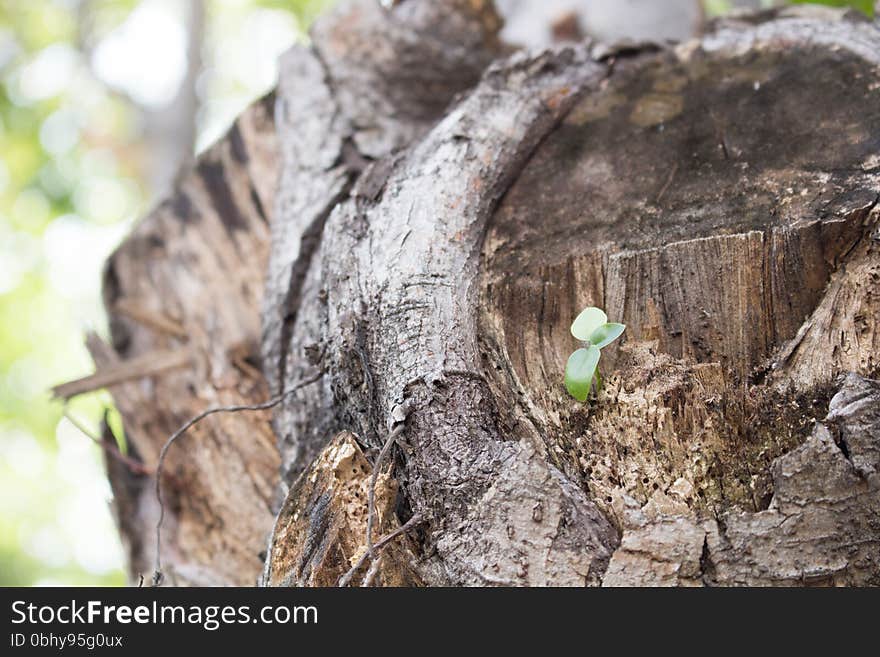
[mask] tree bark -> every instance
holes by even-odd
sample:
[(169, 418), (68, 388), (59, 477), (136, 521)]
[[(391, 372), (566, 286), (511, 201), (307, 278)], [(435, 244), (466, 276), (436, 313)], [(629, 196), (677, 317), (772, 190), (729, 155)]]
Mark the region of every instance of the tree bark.
[[(188, 354), (182, 365), (112, 386), (135, 450), (149, 468), (175, 425), (211, 404), (253, 403), (280, 394), (271, 430), (251, 414), (222, 414), (195, 426), (169, 458), (171, 514), (162, 558), (177, 583), (251, 583), (275, 585), (775, 585), (880, 583), (880, 386), (878, 377), (880, 129), (880, 27), (840, 12), (782, 11), (717, 23), (703, 39), (678, 46), (574, 44), (535, 54), (513, 53), (496, 38), (499, 21), (489, 2), (407, 0), (387, 10), (370, 1), (345, 2), (313, 29), (313, 42), (286, 55), (271, 122), (265, 101), (251, 109), (119, 250), (108, 264), (107, 297), (115, 347), (95, 350), (99, 367), (174, 349)], [(588, 304), (629, 326), (622, 347), (603, 350), (604, 389), (586, 404), (575, 403), (562, 387), (562, 369), (574, 345), (567, 325)], [(150, 568), (156, 501), (144, 479), (116, 466), (110, 472), (135, 573)], [(180, 333), (163, 332), (149, 316), (175, 321)], [(283, 394), (317, 373), (316, 383)]]

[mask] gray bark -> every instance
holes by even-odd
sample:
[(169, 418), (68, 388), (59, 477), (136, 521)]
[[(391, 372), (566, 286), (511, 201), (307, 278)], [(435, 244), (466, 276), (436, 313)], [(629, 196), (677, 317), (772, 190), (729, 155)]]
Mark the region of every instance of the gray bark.
[[(262, 318), (262, 370), (277, 393), (319, 370), (321, 380), (284, 398), (273, 419), (280, 455), (280, 492), (262, 578), (265, 584), (331, 585), (364, 554), (369, 477), (391, 428), (403, 432), (377, 477), (377, 534), (407, 530), (373, 560), (367, 558), (351, 582), (387, 585), (674, 585), (877, 584), (878, 510), (878, 298), (877, 216), (879, 119), (867, 110), (880, 94), (880, 29), (851, 15), (790, 12), (720, 23), (702, 40), (679, 46), (612, 47), (588, 43), (502, 57), (490, 3), (406, 1), (387, 11), (368, 1), (346, 3), (315, 27), (312, 44), (287, 55), (278, 92), (274, 132), (281, 160), (272, 226)], [(626, 345), (603, 356), (607, 386), (589, 405), (574, 404), (561, 387), (561, 369), (573, 345), (566, 328), (581, 306), (594, 304), (628, 325)], [(204, 524), (183, 505), (168, 549), (179, 550), (184, 527), (195, 537)], [(209, 479), (220, 475), (191, 461), (181, 473)], [(220, 368), (222, 332), (204, 343)], [(202, 561), (193, 542), (171, 562)], [(155, 445), (163, 436), (141, 422), (141, 442)], [(227, 303), (218, 295), (202, 300), (208, 310)], [(257, 312), (249, 296), (235, 312)], [(241, 522), (229, 508), (224, 526)], [(127, 268), (141, 267), (135, 252)]]

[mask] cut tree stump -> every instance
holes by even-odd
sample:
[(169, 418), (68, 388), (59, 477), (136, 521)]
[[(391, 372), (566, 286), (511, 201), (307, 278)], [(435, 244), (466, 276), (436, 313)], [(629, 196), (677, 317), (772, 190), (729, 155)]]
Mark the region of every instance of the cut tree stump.
[[(352, 585), (880, 585), (880, 335), (880, 26), (851, 13), (797, 9), (717, 22), (701, 40), (675, 46), (575, 44), (538, 53), (506, 54), (490, 2), (409, 0), (388, 10), (365, 0), (345, 2), (315, 25), (312, 44), (285, 55), (272, 125), (263, 102), (249, 113), (111, 259), (106, 282), (115, 342), (107, 365), (176, 345), (196, 353), (193, 366), (118, 384), (112, 389), (137, 452), (149, 466), (175, 426), (208, 405), (277, 395), (318, 369), (321, 380), (286, 397), (272, 419), (281, 467), (264, 420), (235, 414), (195, 427), (168, 462), (177, 482), (163, 558), (179, 584), (253, 582), (271, 524), (262, 582), (271, 585), (333, 585), (365, 551), (365, 478), (392, 427), (403, 426), (388, 476), (382, 470), (378, 535), (403, 527), (407, 532), (354, 574)], [(580, 309), (592, 304), (628, 326), (621, 345), (603, 350), (604, 389), (582, 405), (566, 395), (561, 374), (575, 343), (567, 328)], [(131, 488), (114, 468), (114, 489), (130, 511), (119, 524), (133, 546), (132, 571), (143, 571), (156, 507), (146, 488)], [(164, 316), (185, 329), (186, 339), (137, 322), (145, 316)], [(258, 366), (269, 383), (252, 380)]]

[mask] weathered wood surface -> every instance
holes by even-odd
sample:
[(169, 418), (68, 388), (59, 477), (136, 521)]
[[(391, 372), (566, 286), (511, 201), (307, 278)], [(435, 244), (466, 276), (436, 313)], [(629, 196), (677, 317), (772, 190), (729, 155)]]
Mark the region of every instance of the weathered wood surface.
[[(175, 367), (157, 373), (147, 365), (140, 376), (109, 387), (122, 415), (131, 450), (154, 472), (160, 448), (175, 429), (207, 407), (262, 402), (268, 390), (259, 369), (260, 308), (269, 246), (269, 221), (278, 177), (272, 95), (250, 108), (236, 123), (224, 140), (202, 155), (194, 170), (183, 178), (173, 196), (150, 213), (111, 257), (106, 267), (104, 295), (111, 322), (113, 345), (90, 344), (99, 373), (150, 361), (167, 352), (189, 356)], [(170, 583), (199, 585), (254, 584), (260, 569), (266, 534), (271, 528), (278, 476), (279, 456), (268, 413), (216, 415), (197, 425), (170, 452), (166, 463), (163, 559), (170, 566), (164, 574)], [(133, 577), (151, 575), (155, 558), (155, 527), (158, 510), (152, 479), (115, 466), (110, 477)]]
[[(862, 484), (827, 435), (811, 425), (823, 416), (844, 372), (876, 377), (880, 307), (876, 230), (880, 192), (880, 116), (864, 109), (878, 104), (878, 28), (863, 22), (782, 19), (751, 26), (736, 23), (696, 44), (620, 62), (602, 88), (586, 95), (530, 160), (500, 206), (484, 245), (484, 333), (492, 363), (504, 363), (495, 388), (520, 391), (519, 416), (539, 425), (552, 461), (585, 487), (623, 535), (605, 584), (781, 584), (813, 579), (830, 583), (877, 583), (876, 545), (879, 537), (874, 483)], [(615, 372), (590, 412), (559, 393), (559, 374), (572, 347), (567, 323), (585, 305), (598, 305), (629, 326), (622, 354), (608, 353), (605, 369)], [(822, 468), (799, 473), (800, 511), (763, 511), (786, 502), (779, 471), (823, 451), (827, 467), (851, 472), (840, 489), (828, 490)], [(829, 511), (825, 501), (864, 490), (852, 509)], [(791, 536), (768, 530), (774, 521), (787, 521)], [(828, 516), (837, 512), (843, 525), (828, 529)]]
[[(877, 224), (880, 189), (880, 94), (880, 28), (847, 13), (790, 11), (719, 23), (703, 40), (676, 47), (613, 48), (583, 44), (502, 59), (490, 3), (407, 1), (385, 11), (367, 0), (346, 3), (316, 26), (312, 44), (287, 55), (278, 94), (276, 137), (281, 154), (262, 322), (262, 369), (276, 393), (318, 368), (321, 381), (290, 396), (274, 415), (285, 501), (275, 520), (264, 583), (330, 585), (362, 549), (364, 476), (393, 423), (406, 422), (384, 490), (398, 490), (394, 508), (382, 493), (383, 532), (417, 515), (423, 522), (383, 556), (374, 584), (558, 585), (878, 583), (877, 452), (877, 319), (880, 315)], [(216, 501), (211, 492), (243, 461), (222, 452), (238, 445), (226, 425), (206, 426), (189, 439), (194, 451), (173, 470), (185, 484), (168, 548), (175, 570), (209, 572), (220, 582), (236, 579), (196, 543), (208, 546), (228, 533), (262, 543), (270, 512), (253, 513), (255, 500)], [(214, 296), (213, 243), (187, 260), (193, 278), (180, 273), (180, 258), (145, 259), (134, 237), (113, 261), (136, 296), (165, 309), (195, 291), (202, 312), (176, 318), (218, 369), (240, 329), (207, 334), (214, 313), (235, 312), (255, 332), (257, 294)], [(576, 404), (564, 392), (561, 369), (574, 345), (567, 328), (579, 308), (593, 303), (629, 326), (623, 346), (602, 353), (607, 385), (592, 404)], [(177, 370), (150, 379), (178, 396), (133, 396), (148, 384), (122, 384), (114, 391), (147, 464), (165, 433), (144, 424), (180, 405), (203, 405), (216, 387), (185, 397)], [(126, 359), (169, 344), (141, 326), (136, 350), (116, 349)], [(253, 224), (258, 256), (237, 265), (252, 273), (268, 249), (265, 224)], [(185, 214), (159, 212), (144, 224), (173, 232)], [(359, 463), (358, 476), (341, 483), (348, 457)], [(205, 201), (221, 199), (227, 190), (213, 188)], [(187, 511), (201, 499), (204, 517)], [(181, 380), (202, 375), (194, 366)]]
[(679, 511), (674, 504), (639, 507), (632, 503), (623, 513), (623, 539), (604, 577), (603, 586), (686, 585), (819, 585), (880, 586), (880, 480), (880, 384), (851, 373), (831, 401), (829, 414), (802, 445), (775, 460), (770, 468), (774, 493), (768, 508), (756, 513), (733, 508), (701, 522), (688, 514), (686, 504)]

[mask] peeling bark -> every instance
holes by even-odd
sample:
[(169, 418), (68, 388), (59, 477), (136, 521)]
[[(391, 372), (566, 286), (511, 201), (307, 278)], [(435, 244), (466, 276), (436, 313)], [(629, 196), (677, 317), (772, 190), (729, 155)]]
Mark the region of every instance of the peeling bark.
[[(234, 156), (248, 131), (234, 131), (200, 165), (172, 202), (152, 215), (110, 263), (111, 301), (125, 296), (182, 324), (194, 366), (113, 387), (138, 451), (149, 465), (169, 429), (156, 419), (220, 398), (216, 372), (230, 372), (230, 346), (257, 333), (252, 273), (268, 268), (262, 308), (261, 369), (276, 394), (318, 369), (322, 380), (287, 397), (273, 418), (280, 456), (281, 509), (276, 515), (262, 583), (273, 585), (334, 585), (364, 551), (369, 474), (391, 426), (404, 426), (377, 495), (378, 535), (408, 529), (352, 581), (386, 585), (681, 585), (878, 584), (877, 317), (880, 118), (868, 110), (880, 100), (880, 28), (847, 14), (786, 11), (719, 23), (703, 39), (679, 46), (612, 47), (587, 43), (503, 58), (490, 2), (407, 0), (386, 11), (370, 1), (348, 2), (315, 26), (312, 43), (285, 56), (274, 125), (260, 139), (280, 151), (277, 194), (260, 173)], [(217, 550), (263, 542), (272, 513), (241, 496), (233, 509), (215, 491), (244, 485), (231, 471), (254, 463), (251, 419), (234, 416), (191, 435), (192, 452), (173, 471), (187, 489), (178, 493), (168, 559), (191, 582), (233, 582), (256, 575), (253, 561), (214, 557)], [(597, 305), (628, 326), (623, 346), (603, 350), (604, 389), (586, 405), (565, 395), (561, 371), (574, 344), (567, 325), (585, 305)], [(141, 325), (132, 333), (131, 307), (115, 316), (116, 357), (129, 360), (184, 340)], [(200, 215), (226, 207), (226, 241), (211, 239), (210, 222), (186, 222), (194, 206)], [(146, 257), (145, 234), (181, 235), (163, 258)], [(239, 189), (251, 180), (261, 207), (274, 207), (271, 234)], [(227, 382), (245, 397), (267, 392), (237, 375)], [(214, 259), (228, 250), (241, 260), (225, 259), (222, 278)], [(229, 273), (246, 276), (246, 291), (229, 282)], [(128, 508), (149, 509), (143, 494)]]
[[(181, 424), (207, 407), (264, 401), (268, 392), (259, 368), (259, 310), (269, 243), (269, 218), (277, 175), (272, 95), (253, 106), (237, 121), (226, 138), (203, 155), (194, 170), (182, 180), (173, 197), (158, 206), (111, 257), (105, 270), (104, 299), (111, 319), (112, 347), (91, 341), (90, 350), (100, 372), (139, 362), (155, 363), (162, 352), (187, 355), (173, 368), (157, 372), (148, 365), (109, 388), (123, 417), (130, 449), (153, 471), (163, 443)], [(200, 585), (253, 584), (259, 572), (265, 533), (271, 528), (279, 458), (268, 415), (226, 415), (213, 417), (191, 429), (184, 446), (172, 449), (166, 462), (164, 561), (173, 565), (165, 575), (172, 583)], [(155, 526), (159, 511), (152, 482), (117, 467), (109, 472), (133, 578), (152, 573), (155, 557)]]

